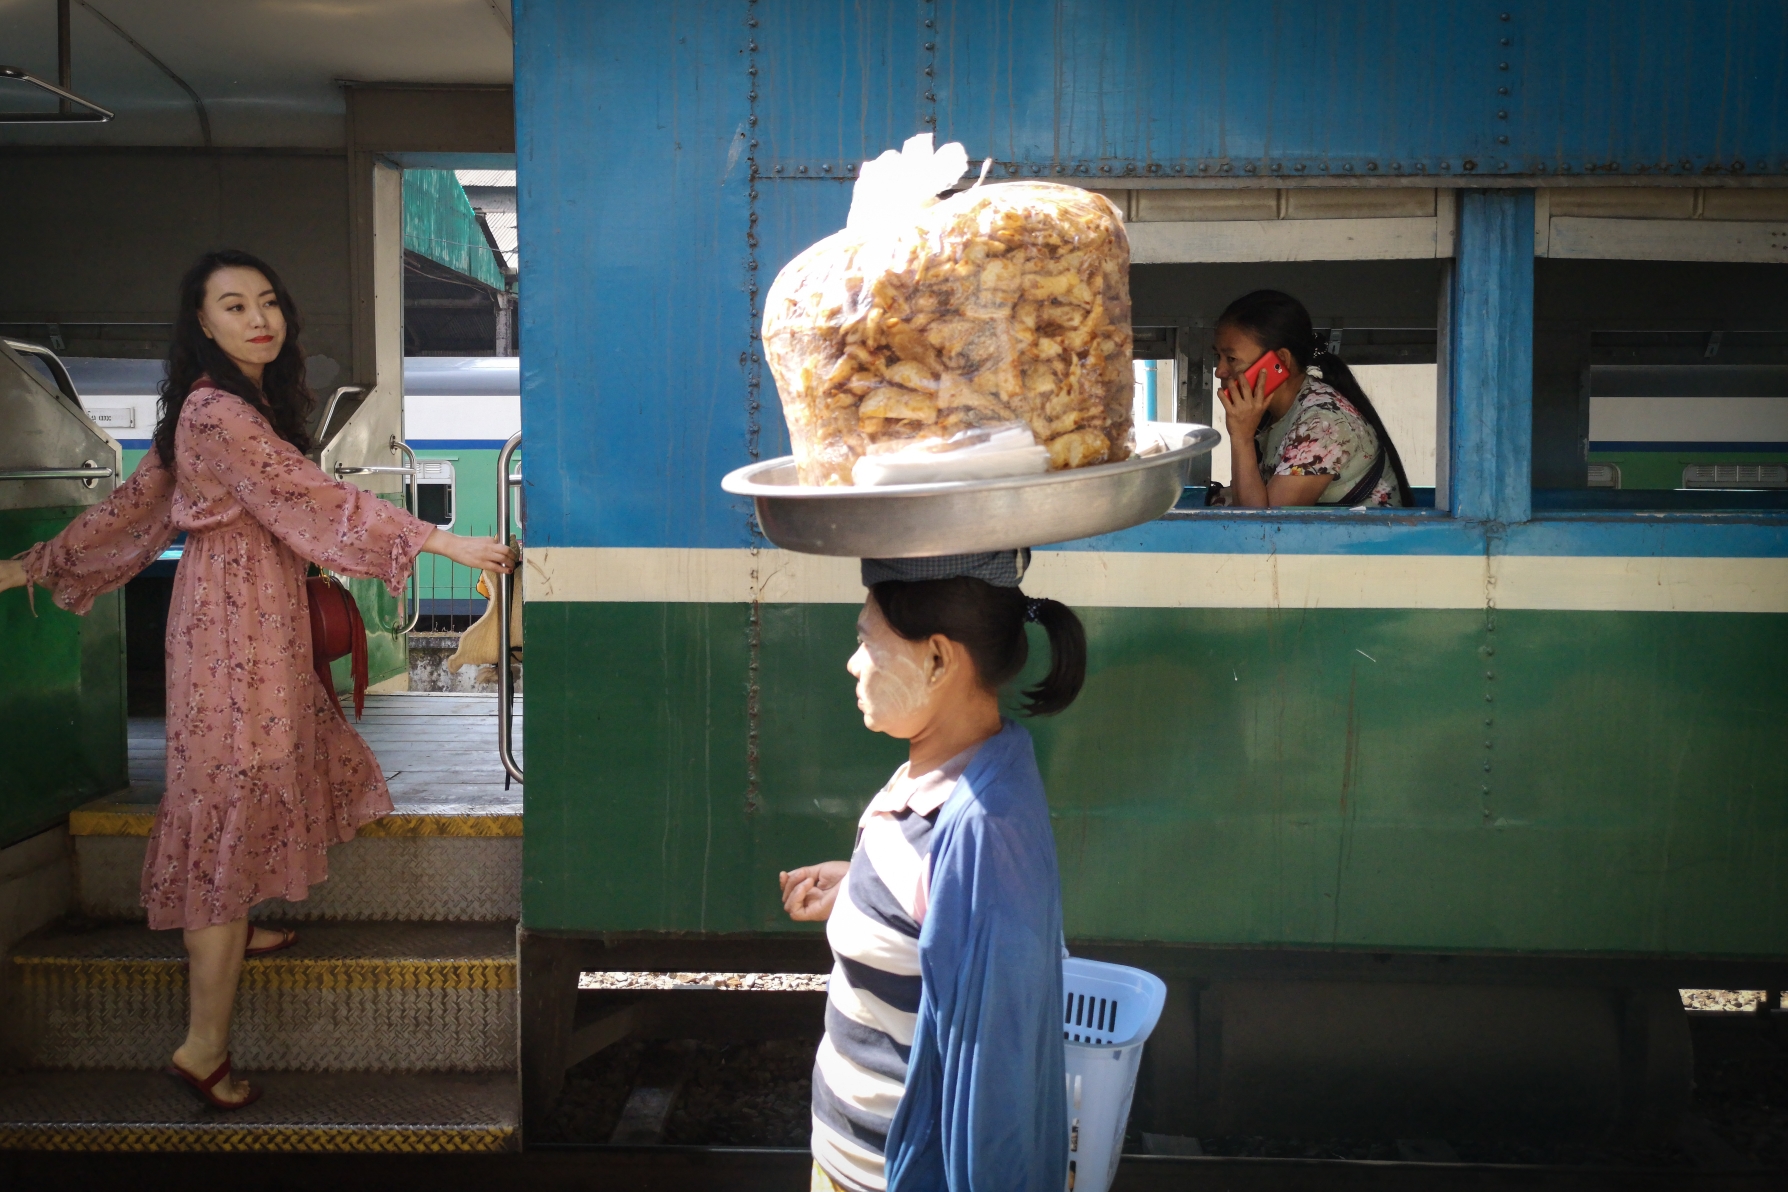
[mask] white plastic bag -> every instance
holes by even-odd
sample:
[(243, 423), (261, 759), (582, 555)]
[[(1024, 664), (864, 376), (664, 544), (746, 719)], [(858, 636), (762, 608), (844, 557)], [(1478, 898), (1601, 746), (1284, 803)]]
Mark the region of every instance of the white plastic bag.
[(763, 328), (765, 352), (781, 396), (801, 484), (853, 485), (859, 459), (948, 439), (977, 428), (1018, 422), (1028, 427), (1056, 470), (1122, 460), (1131, 453), (1133, 392), (1127, 238), (1117, 209), (1094, 192), (1041, 181), (979, 185), (939, 202), (934, 196), (962, 178), (968, 156), (958, 143), (934, 151), (927, 133), (863, 166), (846, 229), (810, 247), (781, 271), (767, 296)]
[(858, 458), (852, 468), (852, 482), (858, 486), (872, 486), (991, 479), (1042, 473), (1049, 469), (1050, 457), (1047, 449), (1040, 445), (1029, 427), (1020, 423), (973, 428), (943, 440), (921, 440), (891, 452), (871, 453)]

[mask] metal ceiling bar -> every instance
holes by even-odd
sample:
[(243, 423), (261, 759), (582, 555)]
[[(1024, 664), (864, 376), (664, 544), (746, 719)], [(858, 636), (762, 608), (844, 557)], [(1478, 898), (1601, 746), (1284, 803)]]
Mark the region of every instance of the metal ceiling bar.
[(114, 117), (113, 112), (19, 68), (0, 65), (0, 77), (19, 80), (57, 96), (64, 106), (70, 103), (77, 104), (88, 110), (81, 112), (0, 112), (0, 123), (96, 123), (108, 121)]
[(164, 62), (87, 0), (78, 0), (83, 7), (159, 69), (188, 95), (194, 104), (200, 125), (204, 147), (211, 148), (213, 144), (212, 132), (207, 109), (203, 100), (193, 88)]

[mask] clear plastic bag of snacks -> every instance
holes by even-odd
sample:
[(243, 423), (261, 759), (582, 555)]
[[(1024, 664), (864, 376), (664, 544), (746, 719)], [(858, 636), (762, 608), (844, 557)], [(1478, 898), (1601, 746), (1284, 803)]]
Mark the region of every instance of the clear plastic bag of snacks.
[(930, 198), (962, 177), (967, 158), (958, 144), (933, 153), (928, 133), (866, 165), (857, 184), (848, 228), (808, 248), (780, 272), (767, 297), (762, 342), (781, 397), (802, 485), (850, 485), (856, 460), (998, 424), (1023, 423), (1047, 451), (1051, 470), (1120, 461), (1131, 454), (1133, 386), (1127, 239), (1118, 209), (1094, 192), (1052, 183), (1024, 182), (979, 185), (939, 202)]

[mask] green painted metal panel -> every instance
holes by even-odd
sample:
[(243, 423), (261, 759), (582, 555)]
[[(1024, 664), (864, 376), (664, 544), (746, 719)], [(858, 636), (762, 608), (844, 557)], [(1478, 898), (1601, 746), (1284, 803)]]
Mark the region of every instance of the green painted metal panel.
[[(403, 603), (391, 596), (381, 580), (349, 579), (348, 587), (360, 610), (367, 634), (369, 684), (376, 684), (405, 673), (408, 668), (407, 637), (400, 632), (404, 624)], [(352, 691), (351, 658), (344, 657), (331, 663), (331, 673), (338, 693), (345, 695)]]
[[(1788, 696), (1773, 675), (1788, 643), (1788, 619), (1756, 615), (1375, 610), (1095, 609), (1085, 611), (1093, 668), (1082, 700), (1059, 719), (1031, 723), (1054, 813), (1071, 937), (1227, 945), (1788, 955), (1788, 909), (1781, 858), (1788, 849), (1788, 773), (1755, 743), (1788, 738)], [(529, 703), (525, 920), (531, 928), (588, 931), (791, 931), (776, 898), (777, 869), (849, 854), (857, 813), (903, 756), (903, 747), (862, 728), (844, 664), (855, 643), (849, 606), (761, 606), (756, 737), (747, 716), (752, 609), (740, 604), (528, 604), (529, 687), (556, 695)]]
[(403, 185), (404, 221), (404, 247), (501, 291), (507, 284), (464, 190), (451, 170), (415, 170), (404, 170)]
[[(35, 613), (23, 590), (0, 593), (0, 763), (7, 780), (0, 798), (0, 848), (54, 825), (79, 804), (126, 785), (126, 684), (122, 593), (103, 595), (84, 618), (56, 609), (44, 590), (35, 592)], [(53, 537), (83, 510), (77, 507), (0, 512), (0, 558), (9, 557), (37, 542)]]
[(1788, 464), (1788, 453), (1762, 451), (1756, 452), (1698, 452), (1673, 450), (1661, 452), (1641, 451), (1607, 452), (1588, 452), (1587, 462), (1615, 464), (1621, 469), (1621, 488), (1628, 490), (1673, 490), (1682, 487), (1683, 468), (1691, 464)]

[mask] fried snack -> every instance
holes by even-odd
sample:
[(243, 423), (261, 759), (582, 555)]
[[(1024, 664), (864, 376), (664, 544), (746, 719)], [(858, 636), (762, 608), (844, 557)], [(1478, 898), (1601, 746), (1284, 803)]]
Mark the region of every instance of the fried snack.
[(850, 485), (852, 465), (860, 457), (990, 424), (1025, 423), (1050, 453), (1052, 470), (1119, 461), (1131, 454), (1133, 386), (1127, 239), (1117, 208), (1097, 193), (1058, 184), (1023, 182), (979, 186), (919, 212), (909, 227), (836, 234), (810, 247), (780, 272), (768, 295), (763, 326), (764, 352), (778, 386), (802, 485)]

